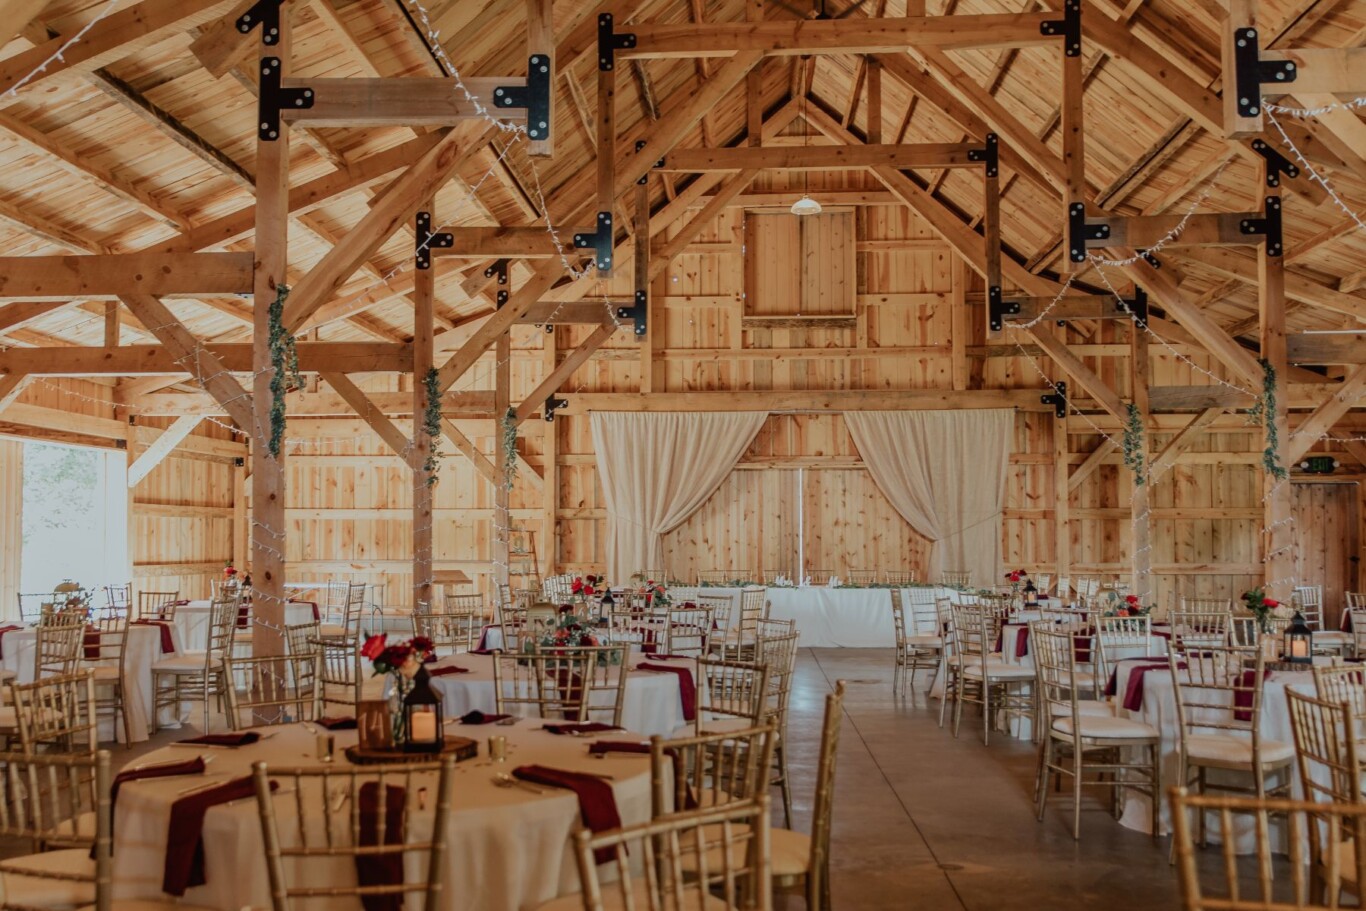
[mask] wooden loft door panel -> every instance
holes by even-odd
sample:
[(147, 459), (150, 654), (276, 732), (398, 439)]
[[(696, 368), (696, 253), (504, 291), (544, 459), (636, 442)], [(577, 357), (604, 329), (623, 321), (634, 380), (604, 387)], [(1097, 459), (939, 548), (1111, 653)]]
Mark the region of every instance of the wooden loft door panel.
[(1320, 584), (1324, 587), (1324, 628), (1338, 629), (1345, 591), (1356, 590), (1357, 561), (1359, 541), (1358, 510), (1359, 485), (1355, 483), (1313, 483), (1297, 482), (1292, 485), (1294, 528), (1298, 561), (1296, 573), (1300, 584)]

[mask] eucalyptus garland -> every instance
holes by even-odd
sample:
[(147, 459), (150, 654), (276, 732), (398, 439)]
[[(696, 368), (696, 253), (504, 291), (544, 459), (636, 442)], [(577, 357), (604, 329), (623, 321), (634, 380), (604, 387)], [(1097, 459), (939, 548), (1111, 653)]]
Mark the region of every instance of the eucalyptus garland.
[(1127, 419), (1123, 439), (1123, 462), (1133, 473), (1135, 486), (1140, 486), (1146, 483), (1146, 470), (1143, 449), (1143, 435), (1144, 431), (1141, 413), (1134, 403), (1129, 403), (1127, 407)]
[(424, 466), (427, 477), (425, 482), (430, 486), (436, 483), (439, 466), (441, 426), (441, 392), (439, 382), (439, 370), (432, 366), (423, 378), (426, 401), (424, 417), (424, 430), (428, 437), (429, 450)]
[(518, 451), (517, 446), (518, 431), (515, 408), (509, 407), (501, 419), (502, 437), (502, 452), (505, 475), (505, 488), (510, 492), (515, 481)]
[(272, 397), (270, 416), (270, 427), (269, 452), (274, 459), (279, 457), (283, 442), (286, 422), (285, 394), (290, 385), (301, 386), (295, 338), (285, 329), (283, 321), (284, 305), (290, 291), (287, 285), (277, 285), (277, 296), (269, 307), (269, 348), (272, 371), (270, 386)]
[(1285, 480), (1288, 476), (1288, 471), (1280, 462), (1280, 447), (1279, 430), (1275, 418), (1277, 411), (1277, 370), (1265, 357), (1258, 360), (1263, 370), (1263, 387), (1261, 395), (1249, 411), (1250, 417), (1261, 422), (1264, 430), (1266, 445), (1263, 452), (1262, 462), (1265, 472), (1278, 480)]

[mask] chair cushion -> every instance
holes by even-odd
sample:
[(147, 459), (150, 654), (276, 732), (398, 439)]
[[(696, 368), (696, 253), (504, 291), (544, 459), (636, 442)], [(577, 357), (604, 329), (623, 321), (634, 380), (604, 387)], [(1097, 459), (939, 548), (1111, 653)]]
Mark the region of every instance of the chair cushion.
[(189, 651), (165, 657), (153, 663), (152, 668), (153, 673), (174, 673), (178, 674), (191, 673), (202, 673), (206, 665), (206, 651)]
[(120, 677), (120, 668), (116, 665), (93, 665), (82, 669), (90, 669), (94, 671), (94, 677), (97, 683), (104, 683), (117, 682)]
[[(1080, 733), (1083, 739), (1111, 739), (1158, 740), (1159, 732), (1150, 725), (1127, 718), (1108, 715), (1084, 714), (1077, 719), (1080, 723), (1081, 729)], [(1051, 730), (1070, 736), (1074, 733), (1072, 717), (1062, 717), (1054, 719)]]
[[(91, 903), (95, 897), (95, 864), (88, 847), (52, 851), (18, 857), (0, 862), (0, 903), (36, 907), (64, 906), (69, 907)], [(50, 874), (74, 874), (88, 876), (90, 881), (58, 880), (23, 874), (25, 870)]]
[(57, 824), (51, 831), (52, 835), (58, 838), (73, 836), (80, 838), (93, 838), (96, 833), (96, 814), (92, 811), (88, 811), (72, 819), (65, 820)]
[(911, 635), (904, 638), (907, 644), (915, 647), (943, 649), (943, 639), (941, 636), (929, 635)]
[[(811, 843), (809, 834), (772, 826), (770, 832), (771, 876), (776, 877), (794, 877), (806, 875), (810, 865)], [(743, 840), (732, 846), (733, 856), (731, 861), (734, 866), (740, 867), (744, 865), (748, 842)], [(705, 837), (708, 842), (721, 840), (722, 835), (719, 825), (705, 826)], [(708, 866), (714, 870), (722, 866), (718, 848), (708, 852)], [(683, 869), (687, 872), (693, 872), (696, 868), (694, 856), (686, 856), (681, 859)], [(732, 828), (740, 838), (748, 834), (748, 826), (737, 825)]]
[(17, 679), (18, 675), (17, 671), (6, 669), (0, 669), (0, 682), (5, 682)]
[[(1187, 734), (1185, 741), (1187, 755), (1192, 761), (1237, 766), (1252, 766), (1252, 744), (1250, 740), (1228, 734)], [(1294, 757), (1293, 743), (1262, 739), (1260, 755), (1263, 765), (1287, 762)]]
[[(1114, 716), (1113, 706), (1108, 702), (1088, 699), (1086, 700), (1078, 700), (1077, 705), (1080, 714), (1090, 716)], [(1070, 709), (1066, 706), (1052, 702), (1051, 707), (1052, 713), (1056, 716), (1070, 716)]]
[(344, 637), (347, 633), (346, 627), (341, 624), (325, 623), (320, 625), (318, 635), (324, 637)]
[[(536, 911), (581, 911), (585, 906), (583, 897), (579, 892), (557, 898), (538, 906)], [(613, 911), (627, 907), (621, 895), (621, 888), (618, 883), (602, 885), (602, 908), (606, 911)], [(646, 910), (652, 906), (644, 880), (632, 879), (633, 908)], [(729, 906), (724, 899), (706, 894), (700, 908), (706, 911), (725, 911)], [(681, 906), (693, 911), (699, 908), (696, 887), (684, 887), (684, 900)], [(667, 907), (675, 907), (671, 899)]]
[[(1020, 681), (1033, 680), (1035, 676), (1035, 668), (1028, 666), (1010, 664), (997, 660), (988, 660), (985, 668), (987, 678), (995, 680), (1016, 680)], [(976, 678), (982, 677), (983, 667), (979, 664), (967, 664), (962, 671), (965, 676)]]

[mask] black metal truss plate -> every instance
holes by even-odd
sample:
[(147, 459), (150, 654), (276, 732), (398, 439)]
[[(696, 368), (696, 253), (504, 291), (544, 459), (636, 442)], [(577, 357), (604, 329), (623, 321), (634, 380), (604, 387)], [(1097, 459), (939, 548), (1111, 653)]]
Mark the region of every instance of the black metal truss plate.
[(996, 177), (999, 173), (999, 145), (997, 133), (989, 133), (985, 136), (983, 149), (970, 149), (967, 154), (969, 161), (984, 163), (984, 172), (986, 177)]
[(1254, 236), (1263, 236), (1267, 255), (1273, 257), (1280, 257), (1283, 253), (1283, 238), (1281, 201), (1279, 196), (1267, 196), (1265, 200), (1263, 218), (1243, 218), (1240, 223), (1240, 230), (1243, 235)]
[(614, 19), (611, 13), (603, 13), (598, 16), (598, 39), (599, 69), (603, 71), (609, 71), (614, 69), (615, 61), (615, 54), (616, 50), (635, 48), (637, 43), (636, 34), (627, 32), (616, 34), (613, 28)]
[(543, 408), (543, 420), (550, 422), (554, 422), (554, 415), (556, 411), (568, 406), (569, 402), (552, 394), (545, 401)]
[(501, 309), (509, 299), (508, 279), (509, 259), (503, 258), (496, 260), (484, 270), (485, 277), (497, 277), (497, 283), (499, 287), (496, 293), (496, 308)]
[(634, 334), (638, 337), (643, 337), (648, 331), (648, 296), (646, 292), (638, 289), (635, 293), (633, 306), (617, 308), (616, 313), (617, 319), (632, 319), (634, 324)]
[(260, 72), (258, 106), (258, 138), (263, 141), (276, 141), (280, 136), (280, 111), (285, 108), (306, 109), (313, 107), (314, 101), (312, 88), (281, 88), (282, 68), (280, 59), (276, 57), (265, 57), (260, 60)]
[(1258, 31), (1254, 28), (1237, 28), (1233, 33), (1236, 100), (1236, 107), (1240, 117), (1257, 117), (1261, 108), (1261, 86), (1265, 84), (1288, 84), (1295, 81), (1297, 73), (1295, 64), (1291, 61), (1262, 60), (1260, 56)]
[(1004, 301), (1002, 295), (1002, 288), (998, 286), (989, 286), (987, 296), (989, 311), (989, 323), (991, 331), (1002, 331), (1004, 324), (1004, 316), (1018, 315), (1021, 307), (1017, 301)]
[(424, 211), (417, 211), (415, 218), (415, 263), (417, 269), (426, 270), (430, 268), (431, 260), (431, 248), (451, 248), (453, 244), (453, 234), (449, 232), (431, 233), (431, 213)]
[(257, 2), (236, 20), (235, 25), (238, 31), (243, 34), (249, 34), (251, 30), (259, 24), (262, 28), (262, 44), (273, 47), (280, 41), (280, 10), (283, 0), (257, 0)]
[(527, 136), (533, 140), (547, 140), (550, 136), (550, 95), (553, 76), (549, 58), (543, 55), (531, 55), (528, 64), (528, 73), (525, 86), (500, 86), (493, 89), (494, 107), (501, 109), (525, 108), (527, 112)]
[(1300, 169), (1285, 156), (1261, 139), (1255, 139), (1251, 144), (1253, 150), (1259, 154), (1266, 162), (1266, 187), (1275, 188), (1280, 186), (1280, 175), (1284, 174), (1293, 179), (1300, 175)]
[(1142, 326), (1147, 326), (1149, 307), (1149, 301), (1146, 292), (1136, 285), (1133, 298), (1117, 298), (1122, 310), (1126, 311), (1135, 322)]
[(1064, 54), (1069, 57), (1080, 57), (1082, 32), (1081, 23), (1081, 0), (1066, 0), (1064, 7), (1064, 18), (1059, 20), (1048, 20), (1040, 23), (1040, 33), (1046, 36), (1062, 36), (1064, 40)]
[(1053, 383), (1054, 393), (1041, 395), (1040, 400), (1042, 404), (1054, 406), (1055, 418), (1062, 419), (1066, 417), (1068, 404), (1067, 395), (1067, 384), (1064, 380)]
[(604, 211), (598, 213), (596, 230), (592, 232), (580, 232), (573, 235), (573, 246), (578, 249), (593, 249), (595, 253), (594, 259), (596, 269), (604, 276), (610, 275), (612, 266), (613, 238), (613, 220), (611, 212)]
[(1068, 235), (1069, 257), (1072, 262), (1085, 262), (1087, 255), (1087, 242), (1109, 239), (1111, 230), (1107, 224), (1088, 224), (1086, 220), (1085, 205), (1081, 203), (1073, 203), (1068, 210)]

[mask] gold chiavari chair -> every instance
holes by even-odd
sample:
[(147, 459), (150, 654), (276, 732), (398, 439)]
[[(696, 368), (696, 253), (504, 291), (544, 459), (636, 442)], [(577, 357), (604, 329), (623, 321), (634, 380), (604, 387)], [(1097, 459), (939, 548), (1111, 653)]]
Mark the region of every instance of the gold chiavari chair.
[(39, 623), (45, 615), (51, 611), (53, 602), (59, 597), (50, 592), (42, 593), (18, 593), (17, 597), (20, 621), (26, 625), (34, 625)]
[(998, 712), (1008, 720), (1011, 715), (1029, 719), (1034, 714), (1034, 703), (1030, 687), (1034, 681), (1035, 671), (1032, 667), (1007, 663), (993, 652), (1008, 610), (1003, 606), (982, 603), (977, 605), (953, 605), (954, 658), (958, 665), (954, 712), (954, 737), (958, 735), (963, 705), (968, 702), (982, 707), (984, 744), (989, 743), (989, 732)]
[[(1047, 728), (1043, 733), (1036, 784), (1037, 818), (1043, 821), (1051, 778), (1070, 775), (1073, 787), (1073, 837), (1080, 838), (1082, 787), (1095, 786), (1110, 788), (1116, 801), (1127, 787), (1139, 790), (1151, 797), (1153, 838), (1158, 838), (1161, 800), (1161, 766), (1160, 733), (1148, 724), (1114, 714), (1107, 703), (1080, 698), (1082, 691), (1091, 691), (1091, 684), (1078, 679), (1074, 631), (1037, 620), (1029, 626), (1042, 703), (1040, 716)], [(1147, 759), (1125, 758), (1126, 753), (1142, 750)]]
[(502, 652), (520, 652), (525, 638), (529, 641), (530, 635), (529, 607), (519, 606), (508, 608), (500, 612), (499, 621), (499, 626), (502, 638)]
[[(1251, 653), (1228, 646), (1201, 645), (1197, 648), (1172, 649), (1168, 657), (1174, 685), (1178, 727), (1180, 733), (1177, 786), (1188, 787), (1193, 784), (1203, 795), (1208, 787), (1226, 791), (1250, 791), (1259, 797), (1288, 794), (1294, 755), (1293, 744), (1264, 737), (1261, 731), (1263, 718), (1264, 660), (1260, 649)], [(1243, 773), (1251, 778), (1251, 788), (1240, 788), (1225, 780), (1215, 785), (1208, 780), (1208, 771), (1217, 769), (1229, 773)], [(1267, 777), (1282, 773), (1286, 780), (1278, 786), (1268, 786)], [(1204, 843), (1204, 817), (1197, 822)]]
[(86, 670), (72, 674), (50, 677), (27, 684), (10, 684), (9, 704), (0, 708), (0, 730), (9, 735), (17, 734), (21, 750), (27, 754), (41, 751), (93, 755), (96, 751), (98, 738), (93, 671)]
[[(1342, 907), (1338, 899), (1342, 893), (1359, 894), (1358, 885), (1366, 876), (1366, 805), (1194, 794), (1178, 787), (1171, 792), (1174, 849), (1184, 911), (1301, 911), (1308, 908)], [(1208, 814), (1216, 814), (1224, 831), (1230, 830), (1236, 817), (1251, 820), (1255, 845), (1252, 857), (1241, 857), (1233, 851), (1197, 852), (1190, 816), (1203, 820)], [(1283, 833), (1288, 851), (1288, 874), (1275, 875), (1276, 854), (1282, 851), (1272, 833)]]
[(1119, 660), (1127, 658), (1151, 657), (1155, 649), (1150, 616), (1100, 616), (1095, 618), (1095, 640), (1098, 651), (1096, 674), (1098, 680), (1107, 680), (1116, 667)]
[(132, 583), (117, 584), (104, 586), (105, 602), (102, 613), (106, 616), (125, 616), (130, 612), (134, 599)]
[(461, 621), (457, 631), (463, 627), (468, 642), (475, 643), (488, 617), (483, 594), (449, 594), (444, 595), (443, 607), (446, 612)]
[(186, 651), (162, 658), (152, 665), (153, 709), (153, 728), (162, 708), (171, 708), (178, 719), (183, 702), (190, 698), (202, 700), (205, 734), (210, 731), (212, 714), (209, 701), (216, 698), (222, 707), (227, 683), (223, 676), (222, 658), (231, 654), (238, 615), (238, 605), (236, 597), (212, 601), (207, 648), (203, 651)]
[(132, 740), (127, 701), (129, 691), (126, 661), (131, 630), (128, 613), (100, 618), (94, 621), (95, 630), (84, 632), (82, 652), (84, 656), (83, 668), (88, 668), (94, 672), (97, 715), (108, 715), (115, 724), (121, 724), (125, 746), (131, 746)]
[(699, 584), (704, 586), (707, 585), (724, 586), (731, 583), (737, 578), (733, 570), (706, 570), (698, 572)]
[(941, 662), (944, 674), (944, 689), (941, 698), (939, 725), (942, 729), (945, 723), (947, 708), (950, 702), (956, 702), (959, 689), (958, 663), (956, 657), (956, 631), (954, 625), (953, 603), (950, 598), (943, 597), (935, 599), (935, 610), (937, 627), (943, 637), (943, 648)]
[[(347, 582), (345, 598), (339, 623), (335, 619), (322, 622), (320, 633), (323, 638), (358, 644), (361, 617), (364, 609), (367, 583)], [(331, 589), (329, 584), (329, 597), (331, 597)]]
[(594, 678), (597, 656), (595, 649), (554, 649), (533, 645), (531, 650), (514, 653), (505, 652), (494, 656), (494, 682), (496, 709), (498, 713), (580, 722), (587, 720), (589, 686)]
[(587, 677), (584, 716), (583, 720), (605, 723), (621, 727), (629, 658), (629, 644), (612, 643), (594, 646), (554, 647), (555, 655), (585, 655), (590, 653), (593, 659), (591, 672)]
[(907, 682), (914, 688), (914, 675), (922, 666), (938, 671), (944, 648), (944, 636), (940, 624), (932, 589), (911, 589), (909, 611), (905, 607), (902, 589), (892, 588), (889, 593), (892, 601), (894, 624), (897, 639), (893, 686), (895, 695), (904, 695)]
[[(1303, 798), (1307, 801), (1339, 805), (1366, 804), (1361, 788), (1360, 741), (1361, 732), (1356, 725), (1352, 706), (1347, 703), (1336, 703), (1288, 689), (1286, 692)], [(1319, 894), (1323, 894), (1321, 862), (1324, 858), (1321, 827), (1314, 826), (1310, 834), (1311, 857), (1321, 860), (1312, 866), (1311, 881)], [(1360, 895), (1360, 882), (1349, 878), (1350, 892)]]
[(173, 620), (179, 599), (179, 590), (173, 591), (137, 591), (137, 604), (135, 620)]
[[(449, 897), (444, 890), (446, 843), (454, 786), (454, 757), (449, 757), (438, 763), (407, 763), (354, 767), (269, 768), (261, 761), (252, 766), (273, 911), (292, 911), (296, 904), (307, 907), (341, 907), (344, 899), (368, 898), (401, 909), (409, 896), (420, 896), (423, 911), (439, 911)], [(393, 882), (382, 875), (365, 877), (379, 882), (337, 881), (337, 860), (350, 859), (353, 865), (397, 871)], [(437, 775), (433, 811), (426, 808), (432, 776)], [(279, 783), (279, 791), (291, 795), (284, 801), (272, 794), (271, 782)], [(282, 826), (276, 814), (290, 813), (288, 823)], [(425, 865), (427, 873), (423, 877), (409, 872)]]
[(1182, 607), (1173, 611), (1170, 619), (1172, 636), (1171, 645), (1192, 648), (1202, 648), (1206, 646), (1222, 647), (1229, 643), (1230, 629), (1232, 623), (1231, 608), (1228, 602), (1211, 602), (1213, 606), (1206, 610), (1203, 604), (1184, 599)]
[(965, 588), (969, 586), (970, 582), (970, 573), (965, 570), (946, 570), (940, 573), (940, 584), (947, 587), (956, 588)]
[(1031, 575), (1039, 595), (1045, 595), (1049, 593), (1052, 581), (1052, 575), (1049, 573), (1039, 573)]
[(914, 585), (917, 580), (917, 573), (913, 570), (885, 570), (883, 573), (882, 581), (888, 585), (907, 586)]
[(1353, 655), (1358, 658), (1366, 657), (1366, 603), (1356, 602), (1354, 596), (1349, 593), (1349, 607), (1347, 608), (1353, 641), (1352, 646)]
[[(312, 720), (320, 716), (321, 695), (316, 684), (320, 676), (321, 657), (317, 654), (300, 656), (235, 657), (229, 654), (222, 659), (225, 682), (227, 722), (230, 730), (243, 730), (253, 727)], [(243, 710), (248, 713), (244, 721)]]
[(564, 896), (538, 906), (537, 911), (604, 911), (608, 909), (638, 909), (644, 911), (699, 909), (735, 909), (739, 911), (769, 911), (773, 907), (770, 881), (768, 799), (762, 795), (756, 799), (660, 816), (648, 823), (595, 834), (584, 829), (575, 833), (574, 842), (582, 892)]
[(36, 630), (34, 679), (38, 680), (48, 676), (68, 675), (75, 672), (82, 660), (86, 625), (83, 617), (55, 617), (49, 622), (38, 626)]
[(676, 736), (685, 736), (690, 732), (700, 734), (761, 725), (765, 717), (769, 688), (767, 666), (752, 662), (743, 662), (708, 657), (698, 659), (694, 677), (697, 689), (696, 720), (681, 726), (674, 732)]
[(1343, 654), (1354, 646), (1354, 638), (1352, 634), (1338, 629), (1332, 629), (1324, 627), (1323, 589), (1321, 585), (1297, 586), (1292, 593), (1292, 606), (1301, 613), (1310, 629), (1314, 631), (1313, 640), (1313, 647), (1316, 652)]
[(731, 627), (735, 609), (735, 599), (729, 595), (706, 594), (701, 589), (695, 600), (699, 606), (708, 608), (711, 613), (715, 639), (722, 642), (728, 641), (731, 634)]
[[(424, 608), (414, 611), (411, 618), (414, 635), (430, 638), (438, 654), (449, 655), (467, 652), (475, 648), (483, 628), (482, 595), (447, 596), (445, 609), (439, 610)], [(480, 606), (476, 609), (467, 604), (450, 605), (453, 598), (473, 598), (480, 602)]]
[(757, 649), (757, 659), (768, 671), (768, 692), (765, 708), (765, 720), (775, 727), (774, 766), (769, 786), (779, 788), (783, 804), (785, 825), (790, 826), (792, 805), (787, 746), (788, 742), (787, 722), (799, 637), (794, 621), (761, 621), (761, 624), (771, 624), (774, 628), (770, 633), (761, 626)]
[(652, 814), (657, 817), (701, 806), (706, 807), (756, 799), (767, 794), (769, 786), (767, 780), (775, 746), (775, 732), (772, 725), (766, 724), (724, 732), (669, 738), (651, 736), (651, 778)]
[(683, 607), (674, 606), (668, 609), (664, 626), (666, 636), (665, 653), (691, 657), (700, 657), (707, 654), (710, 637), (714, 634), (712, 628), (711, 609), (705, 606)]
[(1366, 733), (1366, 668), (1356, 664), (1335, 664), (1330, 666), (1315, 665), (1311, 668), (1318, 698), (1334, 704), (1346, 704), (1353, 717), (1356, 729)]
[(841, 579), (846, 583), (854, 585), (867, 585), (876, 584), (879, 579), (879, 574), (877, 570), (871, 569), (849, 569)]

